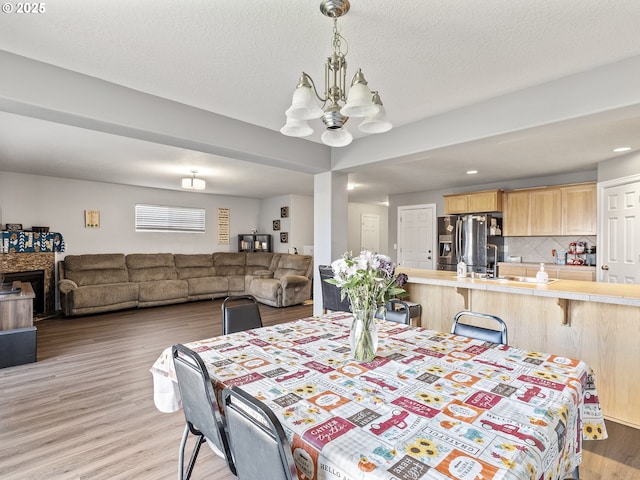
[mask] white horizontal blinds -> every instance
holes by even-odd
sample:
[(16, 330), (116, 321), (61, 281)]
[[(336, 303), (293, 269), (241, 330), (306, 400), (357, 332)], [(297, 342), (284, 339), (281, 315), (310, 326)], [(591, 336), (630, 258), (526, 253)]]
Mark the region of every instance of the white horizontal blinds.
[(172, 232), (205, 233), (205, 209), (197, 208), (135, 204), (135, 227), (136, 231), (157, 232)]

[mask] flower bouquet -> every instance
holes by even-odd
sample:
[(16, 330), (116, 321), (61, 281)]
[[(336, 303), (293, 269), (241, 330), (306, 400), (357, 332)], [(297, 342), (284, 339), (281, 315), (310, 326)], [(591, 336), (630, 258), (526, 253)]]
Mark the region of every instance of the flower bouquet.
[(349, 252), (345, 253), (342, 258), (335, 261), (331, 264), (334, 277), (326, 281), (341, 288), (342, 299), (348, 296), (354, 316), (350, 337), (351, 353), (354, 359), (358, 361), (370, 361), (375, 357), (377, 346), (377, 330), (374, 318), (377, 310), (385, 308), (385, 304), (391, 297), (405, 295), (406, 291), (402, 287), (407, 278), (405, 274), (395, 275), (395, 265), (388, 256), (382, 255), (369, 251), (362, 251), (359, 256), (355, 257)]

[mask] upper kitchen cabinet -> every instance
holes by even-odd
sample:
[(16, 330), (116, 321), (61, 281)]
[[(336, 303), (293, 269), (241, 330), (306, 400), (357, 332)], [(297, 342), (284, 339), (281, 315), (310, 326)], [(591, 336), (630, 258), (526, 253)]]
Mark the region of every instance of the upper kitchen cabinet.
[(551, 187), (544, 187), (533, 189), (505, 192), (505, 203), (503, 223), (503, 236), (555, 236), (596, 235), (596, 183), (591, 183)]
[(505, 202), (503, 221), (503, 236), (531, 236), (531, 191), (525, 190), (523, 191), (518, 191), (504, 192)]
[(578, 185), (568, 186), (561, 188), (562, 204), (562, 235), (596, 235), (597, 221), (597, 195), (595, 183), (589, 183)]
[(494, 212), (501, 212), (503, 209), (503, 190), (487, 190), (489, 191), (473, 192), (462, 194), (444, 195), (444, 204), (445, 214), (458, 214), (471, 213)]
[(531, 236), (548, 236), (561, 235), (562, 229), (562, 219), (561, 190), (553, 188), (545, 188), (531, 191)]

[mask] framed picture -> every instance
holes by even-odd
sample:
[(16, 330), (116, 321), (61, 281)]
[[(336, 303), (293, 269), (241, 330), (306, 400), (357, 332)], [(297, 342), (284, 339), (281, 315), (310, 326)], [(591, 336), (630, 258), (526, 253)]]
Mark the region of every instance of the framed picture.
[(280, 230), (280, 220), (273, 220), (273, 230), (276, 231)]
[(6, 230), (11, 231), (21, 231), (24, 229), (23, 228), (22, 224), (12, 223), (7, 223), (6, 226)]
[(281, 218), (287, 218), (289, 215), (289, 210), (288, 206), (284, 206), (286, 207), (281, 207), (281, 212), (280, 214)]
[(85, 228), (100, 228), (100, 214), (99, 210), (85, 210), (84, 212)]
[(288, 232), (281, 232), (280, 235), (280, 242), (283, 243), (288, 243)]

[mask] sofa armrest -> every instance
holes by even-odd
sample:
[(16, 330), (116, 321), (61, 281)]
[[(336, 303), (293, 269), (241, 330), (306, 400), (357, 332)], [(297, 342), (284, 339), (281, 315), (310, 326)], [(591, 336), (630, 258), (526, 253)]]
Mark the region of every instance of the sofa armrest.
[(67, 279), (63, 279), (58, 282), (58, 286), (59, 290), (62, 294), (67, 294), (74, 290), (78, 288), (78, 286), (74, 281)]
[(285, 276), (280, 279), (281, 285), (283, 289), (299, 287), (304, 286), (311, 282), (311, 280), (305, 276), (297, 275), (291, 275), (289, 276)]
[(256, 270), (250, 275), (254, 278), (273, 278), (275, 273), (269, 270)]

